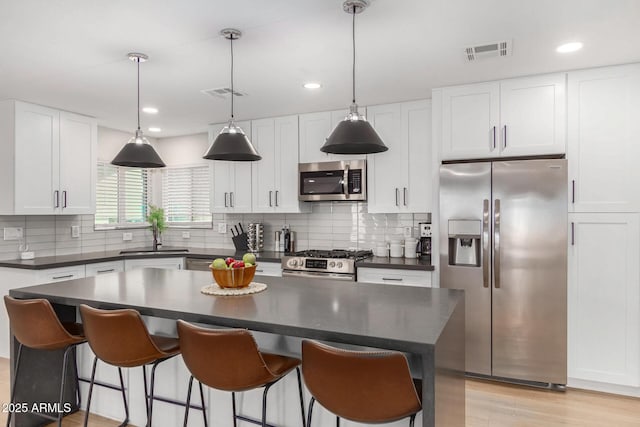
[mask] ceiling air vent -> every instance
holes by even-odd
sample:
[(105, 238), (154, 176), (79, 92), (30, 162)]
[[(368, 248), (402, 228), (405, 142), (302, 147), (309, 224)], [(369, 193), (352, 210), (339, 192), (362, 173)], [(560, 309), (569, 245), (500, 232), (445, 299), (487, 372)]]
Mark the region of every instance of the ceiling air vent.
[(510, 56), (512, 52), (512, 43), (509, 39), (505, 41), (491, 42), (465, 48), (464, 53), (465, 57), (468, 62), (473, 62), (480, 59), (485, 59), (489, 58)]
[[(230, 98), (232, 92), (231, 88), (227, 87), (221, 87), (223, 88), (218, 88), (202, 90), (200, 91), (203, 93), (210, 96), (219, 98), (226, 99)], [(234, 96), (239, 97), (247, 96), (249, 94), (245, 93), (234, 90), (233, 92)]]

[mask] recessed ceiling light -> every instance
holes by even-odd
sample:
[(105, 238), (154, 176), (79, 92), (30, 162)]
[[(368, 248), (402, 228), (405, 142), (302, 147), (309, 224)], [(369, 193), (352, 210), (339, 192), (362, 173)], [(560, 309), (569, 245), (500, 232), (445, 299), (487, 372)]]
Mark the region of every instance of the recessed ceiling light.
[(161, 132), (162, 130), (161, 128), (157, 127), (150, 127), (147, 129), (151, 132)]
[(318, 89), (322, 87), (322, 86), (320, 83), (316, 82), (308, 82), (304, 84), (303, 87), (307, 89)]
[(151, 114), (156, 114), (158, 113), (158, 109), (154, 107), (145, 107), (141, 109), (144, 113)]
[(560, 53), (567, 53), (574, 52), (579, 50), (583, 47), (583, 43), (579, 42), (571, 42), (560, 45), (556, 49), (556, 51)]

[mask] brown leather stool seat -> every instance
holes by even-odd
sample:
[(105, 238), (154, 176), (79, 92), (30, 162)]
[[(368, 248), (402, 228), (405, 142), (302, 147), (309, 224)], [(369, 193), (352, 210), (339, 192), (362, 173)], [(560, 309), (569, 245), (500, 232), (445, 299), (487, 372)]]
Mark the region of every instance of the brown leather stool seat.
[[(180, 353), (180, 346), (177, 338), (158, 336), (150, 334), (139, 313), (131, 309), (105, 310), (93, 308), (83, 304), (80, 309), (86, 336), (90, 347), (95, 354), (93, 365), (84, 425), (87, 426), (90, 410), (91, 396), (94, 383), (97, 363), (98, 359), (118, 368), (125, 411), (125, 420), (122, 425), (128, 425), (129, 415), (122, 373), (122, 368), (143, 367), (146, 406), (147, 412), (147, 426), (151, 427), (153, 410), (155, 371), (158, 364), (175, 356)], [(149, 394), (147, 383), (146, 367), (148, 363), (152, 365)]]
[(309, 407), (307, 425), (311, 426), (312, 411), (315, 400), (337, 416), (337, 424), (341, 418), (364, 423), (382, 423), (391, 422), (410, 417), (410, 425), (413, 426), (416, 414), (421, 410), (420, 390), (417, 389), (411, 376), (407, 360), (402, 353), (381, 351), (351, 351), (336, 348), (312, 341), (306, 340), (302, 344), (302, 367), (305, 383), (312, 396)]
[[(67, 361), (72, 349), (76, 346), (85, 342), (82, 325), (75, 323), (61, 323), (49, 301), (44, 299), (17, 300), (9, 296), (4, 296), (4, 300), (10, 322), (11, 332), (19, 343), (15, 367), (15, 372), (11, 395), (11, 402), (14, 402), (23, 346), (38, 350), (64, 350), (60, 393), (59, 400), (59, 408), (63, 407)], [(56, 420), (61, 427), (63, 413), (59, 412), (56, 417), (40, 413), (33, 414), (49, 419)], [(77, 368), (75, 354), (72, 358), (75, 370), (76, 382), (78, 381)], [(8, 412), (7, 427), (11, 422), (12, 412)], [(78, 389), (77, 404), (80, 405), (79, 387)]]
[[(184, 424), (187, 427), (191, 390), (194, 377), (199, 381), (201, 398), (203, 398), (202, 384), (220, 390), (232, 392), (233, 417), (234, 427), (238, 419), (261, 424), (257, 421), (236, 413), (235, 393), (264, 387), (261, 425), (266, 426), (267, 393), (270, 387), (294, 369), (297, 373), (303, 427), (305, 426), (304, 404), (300, 371), (300, 360), (292, 357), (260, 352), (253, 336), (249, 331), (242, 329), (214, 329), (202, 328), (178, 319), (177, 328), (184, 361), (192, 375), (189, 384)], [(205, 414), (205, 427), (207, 423)]]

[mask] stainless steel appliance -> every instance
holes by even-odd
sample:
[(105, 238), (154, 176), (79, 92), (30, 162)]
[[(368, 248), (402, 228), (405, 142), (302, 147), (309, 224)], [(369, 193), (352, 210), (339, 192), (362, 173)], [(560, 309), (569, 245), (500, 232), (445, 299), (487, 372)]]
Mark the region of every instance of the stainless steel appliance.
[(423, 259), (431, 259), (432, 235), (431, 222), (419, 222), (419, 237), (417, 249), (418, 256)]
[(366, 168), (366, 160), (346, 160), (342, 161), (311, 163), (299, 163), (299, 200), (304, 201), (365, 201), (367, 193)]
[(298, 252), (282, 258), (282, 262), (283, 276), (307, 277), (351, 281), (355, 281), (356, 275), (355, 262), (374, 256), (372, 251), (322, 250), (307, 250)]
[(567, 384), (567, 163), (562, 159), (443, 164), (440, 169), (440, 249), (441, 287), (465, 290), (466, 311), (466, 372), (499, 378), (554, 386)]

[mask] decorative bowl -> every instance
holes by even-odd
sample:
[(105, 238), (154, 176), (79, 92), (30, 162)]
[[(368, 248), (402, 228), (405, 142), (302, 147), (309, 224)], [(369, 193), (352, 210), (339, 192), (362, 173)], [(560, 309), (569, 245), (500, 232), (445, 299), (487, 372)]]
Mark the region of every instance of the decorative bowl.
[(243, 288), (248, 286), (253, 279), (256, 271), (256, 265), (253, 266), (233, 269), (215, 269), (210, 267), (215, 282), (222, 288)]

